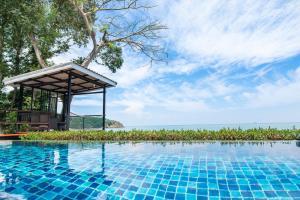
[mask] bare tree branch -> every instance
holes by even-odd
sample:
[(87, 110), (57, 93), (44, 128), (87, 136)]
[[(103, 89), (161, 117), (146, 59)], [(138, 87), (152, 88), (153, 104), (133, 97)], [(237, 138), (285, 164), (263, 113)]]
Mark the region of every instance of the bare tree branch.
[[(113, 4), (116, 1), (112, 0), (106, 0), (108, 1), (104, 1), (96, 10), (97, 11), (119, 11), (123, 10), (138, 9), (149, 9), (154, 7), (156, 6), (144, 5), (139, 5), (139, 0), (127, 0), (119, 1), (118, 3), (119, 5), (121, 1), (125, 5), (121, 6), (116, 6)], [(109, 3), (113, 3), (112, 4), (113, 5), (109, 5)]]
[[(69, 0), (72, 6), (76, 9), (83, 20), (88, 33), (93, 43), (93, 48), (81, 65), (87, 67), (95, 59), (96, 59), (101, 49), (108, 47), (111, 44), (117, 44), (125, 46), (130, 46), (133, 50), (138, 51), (151, 58), (151, 60), (157, 60), (156, 57), (161, 49), (158, 45), (151, 44), (150, 40), (155, 40), (159, 38), (158, 32), (168, 27), (162, 25), (157, 21), (148, 22), (149, 20), (140, 19), (136, 21), (131, 21), (126, 24), (126, 16), (121, 17), (113, 12), (121, 13), (127, 10), (135, 10), (152, 8), (154, 6), (139, 4), (140, 0), (109, 0), (95, 1), (93, 2), (95, 7), (90, 8), (93, 10), (85, 10), (84, 1)], [(102, 32), (102, 36), (97, 41), (96, 36), (97, 35), (93, 27), (97, 20), (91, 17), (92, 13), (96, 15), (100, 18), (97, 22), (100, 22), (100, 32)], [(101, 15), (101, 11), (108, 11), (109, 15), (103, 14)], [(115, 23), (116, 19), (118, 19), (120, 23)]]

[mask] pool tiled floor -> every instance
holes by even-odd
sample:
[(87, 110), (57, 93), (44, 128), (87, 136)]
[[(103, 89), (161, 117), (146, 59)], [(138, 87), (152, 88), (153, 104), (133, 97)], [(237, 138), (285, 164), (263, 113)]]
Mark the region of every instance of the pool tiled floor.
[(17, 197), (21, 199), (126, 199), (148, 200), (171, 199), (181, 200), (189, 199), (300, 199), (300, 148), (296, 146), (295, 141), (287, 142), (248, 144), (195, 143), (187, 144), (178, 143), (174, 144), (164, 143), (114, 144), (53, 144), (17, 142), (0, 146), (0, 198)]

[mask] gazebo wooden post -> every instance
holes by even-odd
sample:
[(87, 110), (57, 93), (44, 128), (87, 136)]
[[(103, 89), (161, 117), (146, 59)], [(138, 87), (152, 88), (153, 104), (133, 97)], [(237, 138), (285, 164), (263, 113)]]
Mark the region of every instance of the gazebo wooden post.
[[(63, 94), (62, 99), (62, 111), (61, 118), (61, 122), (64, 123), (64, 127), (66, 128), (66, 94)], [(59, 130), (63, 130), (64, 129), (60, 129), (63, 127), (59, 127)]]
[(57, 91), (56, 93), (55, 106), (55, 118), (57, 118), (57, 107), (58, 99), (59, 95)]
[[(22, 110), (23, 106), (23, 101), (24, 89), (24, 85), (22, 84), (20, 84), (20, 88), (18, 98), (17, 97), (18, 101), (17, 104), (18, 110)], [(17, 122), (19, 122), (21, 119), (21, 117), (17, 111)], [(20, 129), (20, 125), (18, 124), (16, 126), (16, 131), (17, 133)]]
[(24, 85), (21, 84), (20, 87), (19, 95), (18, 100), (18, 109), (21, 110), (22, 110), (23, 106), (23, 101), (24, 89)]
[(34, 94), (34, 89), (32, 86), (31, 91), (31, 105), (30, 109), (32, 112), (33, 108)]
[(50, 110), (51, 102), (51, 91), (48, 91), (48, 112), (52, 111)]
[(68, 81), (67, 94), (66, 109), (66, 114), (67, 120), (66, 129), (69, 130), (70, 124), (70, 110), (71, 104), (70, 106), (71, 102), (71, 86), (72, 76), (70, 72), (69, 74)]
[(66, 120), (66, 94), (63, 94), (62, 101), (62, 121), (65, 122), (66, 122), (65, 118)]
[(102, 117), (103, 123), (102, 121), (103, 126), (102, 129), (105, 130), (105, 123), (106, 115), (105, 117), (106, 113), (106, 88), (104, 85), (103, 92), (103, 111), (102, 109), (103, 112)]

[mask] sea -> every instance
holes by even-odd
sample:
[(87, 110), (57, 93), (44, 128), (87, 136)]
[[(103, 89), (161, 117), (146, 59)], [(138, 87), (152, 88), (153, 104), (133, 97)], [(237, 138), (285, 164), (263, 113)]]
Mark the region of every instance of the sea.
[(218, 130), (226, 128), (231, 129), (239, 129), (237, 128), (243, 129), (262, 128), (266, 128), (287, 129), (300, 129), (300, 122), (291, 122), (287, 123), (286, 122), (282, 123), (245, 123), (225, 124), (200, 124), (180, 125), (156, 125), (136, 126), (125, 126), (124, 128), (110, 129), (111, 130), (127, 130), (125, 131), (132, 130), (164, 130), (162, 129), (169, 130)]

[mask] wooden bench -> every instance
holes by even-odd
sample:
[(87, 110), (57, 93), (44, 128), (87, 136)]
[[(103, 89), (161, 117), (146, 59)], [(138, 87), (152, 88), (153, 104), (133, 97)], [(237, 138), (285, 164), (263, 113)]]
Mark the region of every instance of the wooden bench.
[(49, 128), (49, 123), (35, 122), (37, 123), (27, 122), (0, 122), (0, 125), (4, 126), (15, 125), (29, 125), (31, 130), (37, 131), (48, 130), (49, 130), (50, 126)]
[(28, 125), (30, 130), (39, 131), (51, 130), (50, 129), (50, 114), (49, 112), (31, 111), (25, 111), (16, 110), (12, 111), (17, 113), (17, 117), (16, 122), (10, 122), (6, 121), (6, 117), (5, 116), (7, 112), (11, 112), (9, 111), (4, 111), (0, 112), (2, 117), (0, 120), (0, 126), (4, 126), (15, 125), (17, 126), (17, 131), (20, 130), (20, 125)]

